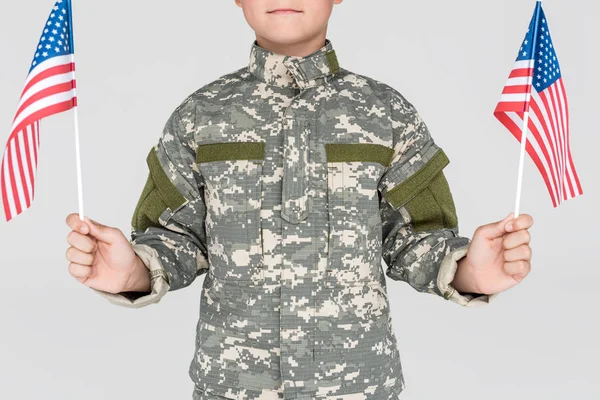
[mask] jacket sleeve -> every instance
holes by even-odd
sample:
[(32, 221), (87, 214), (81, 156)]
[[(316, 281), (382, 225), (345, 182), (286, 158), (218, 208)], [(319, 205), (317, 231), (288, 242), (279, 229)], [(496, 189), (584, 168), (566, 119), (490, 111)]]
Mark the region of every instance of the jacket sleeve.
[(157, 144), (151, 148), (147, 156), (148, 176), (134, 211), (131, 222), (131, 243), (134, 251), (142, 260), (148, 269), (151, 277), (151, 289), (150, 293), (134, 292), (123, 292), (114, 294), (92, 289), (115, 304), (128, 307), (139, 308), (159, 301), (167, 292), (187, 287), (200, 275), (208, 271), (208, 258), (206, 246), (205, 225), (204, 181), (196, 165), (196, 153), (192, 128), (194, 120), (193, 113), (189, 113), (180, 105), (170, 117)]
[(380, 198), (380, 211), (382, 218), (382, 256), (387, 266), (386, 275), (391, 279), (405, 281), (417, 291), (436, 294), (461, 305), (470, 307), (488, 304), (497, 294), (463, 293), (456, 291), (450, 284), (456, 273), (458, 261), (466, 255), (471, 242), (469, 238), (459, 236), (458, 220), (452, 196), (443, 169), (450, 162), (442, 148), (436, 145), (427, 127), (414, 107), (400, 93), (391, 89), (390, 112), (393, 131), (393, 153), (391, 161), (379, 182)]

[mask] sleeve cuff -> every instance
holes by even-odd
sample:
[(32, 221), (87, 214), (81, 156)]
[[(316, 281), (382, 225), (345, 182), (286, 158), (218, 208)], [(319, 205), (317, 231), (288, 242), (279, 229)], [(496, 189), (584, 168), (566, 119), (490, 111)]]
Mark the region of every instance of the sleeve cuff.
[(450, 300), (463, 306), (470, 307), (475, 307), (489, 304), (491, 300), (495, 298), (499, 293), (492, 294), (488, 295), (484, 294), (477, 294), (461, 293), (449, 284), (454, 279), (458, 266), (458, 261), (466, 255), (471, 243), (467, 245), (459, 248), (446, 255), (441, 264), (437, 279), (437, 283), (438, 287), (445, 299)]
[(114, 304), (132, 308), (140, 308), (159, 301), (169, 290), (170, 286), (168, 282), (168, 278), (160, 262), (158, 253), (155, 249), (147, 245), (133, 243), (132, 247), (134, 251), (141, 259), (151, 274), (151, 292), (147, 293), (135, 292), (125, 292), (114, 294), (92, 288), (91, 289)]

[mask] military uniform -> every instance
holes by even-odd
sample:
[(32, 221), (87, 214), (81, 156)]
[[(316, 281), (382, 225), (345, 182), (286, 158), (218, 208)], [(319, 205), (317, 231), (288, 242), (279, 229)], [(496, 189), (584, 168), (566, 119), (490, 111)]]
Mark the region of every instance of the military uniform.
[(172, 113), (157, 144), (147, 154), (149, 174), (132, 219), (132, 247), (152, 273), (152, 293), (99, 293), (116, 304), (137, 308), (156, 302), (168, 292), (189, 286), (195, 278), (206, 273), (202, 287), (195, 353), (188, 372), (195, 384), (194, 399), (396, 399), (405, 386), (391, 315), (385, 277), (406, 282), (419, 292), (434, 294), (464, 306), (486, 305), (495, 295), (456, 292), (450, 285), (459, 259), (465, 256), (471, 240), (460, 236), (454, 203), (443, 170), (449, 161), (443, 150), (437, 146), (415, 108), (395, 89), (374, 79), (341, 68), (330, 40), (322, 48), (305, 57), (286, 56), (268, 51), (253, 43), (248, 64), (209, 83), (190, 95)]

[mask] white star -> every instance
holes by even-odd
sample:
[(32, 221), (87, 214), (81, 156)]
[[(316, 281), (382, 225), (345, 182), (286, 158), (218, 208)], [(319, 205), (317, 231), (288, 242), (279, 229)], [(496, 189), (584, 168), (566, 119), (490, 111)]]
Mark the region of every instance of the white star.
[(54, 42), (55, 38), (54, 40), (54, 37), (50, 37), (49, 40), (50, 42)]
[(527, 56), (527, 52), (523, 52), (523, 57)]
[(45, 45), (46, 49), (50, 49), (51, 47), (51, 45), (46, 45), (46, 47)]
[(43, 52), (42, 55), (43, 57), (47, 57), (48, 55), (48, 53), (47, 52)]
[(60, 48), (59, 47), (55, 47), (55, 51), (58, 52), (60, 51)]

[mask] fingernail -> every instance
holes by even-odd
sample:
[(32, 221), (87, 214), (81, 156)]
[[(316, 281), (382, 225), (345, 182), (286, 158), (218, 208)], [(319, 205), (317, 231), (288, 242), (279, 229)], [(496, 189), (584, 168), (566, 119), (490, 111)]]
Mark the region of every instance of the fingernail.
[(83, 226), (82, 224), (81, 231), (82, 233), (87, 234), (88, 232), (88, 227), (84, 224)]
[(513, 225), (512, 223), (508, 223), (506, 226), (506, 230), (508, 231), (512, 231), (513, 229)]

